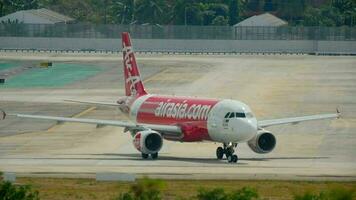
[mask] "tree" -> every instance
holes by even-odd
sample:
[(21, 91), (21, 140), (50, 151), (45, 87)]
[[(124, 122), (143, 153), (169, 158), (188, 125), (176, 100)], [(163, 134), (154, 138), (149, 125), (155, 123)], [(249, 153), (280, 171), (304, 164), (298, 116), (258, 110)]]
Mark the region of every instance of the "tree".
[(0, 16), (3, 16), (20, 10), (37, 9), (39, 5), (39, 4), (38, 0), (0, 0)]
[(221, 16), (228, 17), (229, 13), (229, 9), (227, 5), (222, 3), (210, 3), (212, 4), (207, 4), (207, 9), (210, 10), (214, 11), (216, 16)]
[(4, 0), (0, 0), (0, 16), (1, 18), (4, 14), (4, 10), (5, 12), (4, 8), (5, 4), (4, 6)]
[(296, 21), (301, 19), (304, 13), (306, 6), (305, 0), (276, 0), (277, 8), (278, 15), (282, 17), (290, 22)]
[(203, 23), (203, 14), (204, 16), (203, 10), (201, 5), (197, 4), (194, 4), (186, 8), (186, 17), (187, 25), (202, 25)]
[(229, 25), (233, 26), (234, 25), (238, 22), (239, 13), (238, 10), (238, 0), (230, 0), (229, 7)]
[(104, 5), (104, 1), (86, 0), (75, 1), (69, 0), (41, 0), (40, 5), (44, 7), (55, 11), (65, 15), (70, 16), (74, 18), (78, 21), (90, 22), (95, 23), (104, 23), (104, 17), (103, 13)]
[(161, 191), (164, 187), (165, 185), (163, 181), (158, 180), (154, 180), (146, 178), (145, 178), (141, 180), (140, 180), (134, 185), (131, 187), (129, 192), (127, 193), (121, 194), (118, 199), (119, 200), (158, 200), (162, 199), (161, 196)]
[(173, 24), (180, 25), (184, 25), (187, 21), (186, 17), (188, 4), (189, 3), (188, 0), (176, 0), (171, 6), (170, 16), (170, 20)]
[(353, 0), (333, 0), (332, 2), (332, 6), (339, 10), (341, 13), (345, 13), (353, 10), (355, 11), (356, 7), (356, 2)]
[(302, 194), (298, 194), (294, 196), (294, 200), (350, 200), (354, 199), (355, 195), (355, 190), (349, 190), (342, 188), (333, 188), (327, 191), (323, 191), (317, 194), (310, 193), (309, 191), (306, 192)]
[(16, 10), (23, 10), (34, 9), (38, 8), (38, 1), (36, 0), (6, 0), (8, 1), (4, 1), (6, 2), (10, 5)]
[[(220, 3), (212, 3), (202, 4), (203, 3), (199, 4), (198, 3), (203, 20), (202, 25), (212, 25), (213, 20), (219, 17), (216, 22), (219, 23), (223, 22), (224, 20), (222, 19), (227, 19), (229, 13), (228, 12), (228, 6), (224, 4)], [(223, 24), (226, 25), (226, 23)]]
[(305, 193), (301, 195), (296, 195), (294, 198), (294, 200), (327, 200), (327, 196), (323, 193), (321, 193), (317, 195), (307, 192), (308, 193)]
[(263, 3), (262, 0), (249, 0), (251, 1), (247, 1), (247, 3), (246, 8), (250, 11), (254, 13), (258, 13), (261, 12), (261, 8), (263, 7)]
[(228, 200), (228, 196), (225, 192), (224, 189), (220, 188), (217, 188), (212, 190), (200, 189), (198, 192), (197, 199), (200, 200)]
[[(213, 3), (217, 1), (204, 1), (204, 3), (200, 3), (203, 1), (197, 1), (179, 0), (174, 2), (176, 3), (171, 5), (173, 13), (171, 22), (174, 24), (180, 25), (184, 24), (191, 25), (212, 25), (214, 19), (216, 23), (225, 21), (221, 19), (228, 19), (229, 15), (229, 8), (227, 4), (221, 3)], [(221, 15), (223, 17), (217, 17)]]
[(265, 0), (264, 4), (264, 8), (263, 9), (265, 12), (269, 12), (274, 10), (274, 8), (272, 0)]
[(336, 8), (340, 13), (342, 16), (343, 20), (342, 24), (352, 26), (356, 17), (356, 1), (354, 0), (333, 0), (332, 3), (332, 7)]
[(135, 16), (139, 23), (159, 24), (163, 24), (165, 23), (167, 19), (165, 15), (166, 14), (168, 14), (163, 11), (166, 11), (165, 7), (166, 5), (164, 1), (162, 0), (137, 0), (135, 7), (137, 8), (135, 11)]
[(24, 0), (23, 3), (23, 8), (24, 10), (33, 9), (37, 9), (38, 7), (38, 1), (36, 0)]
[(338, 26), (343, 24), (342, 16), (338, 11), (338, 10), (332, 7), (328, 6), (323, 6), (320, 8), (308, 7), (305, 12), (304, 14), (304, 18), (302, 24), (306, 26)]
[(130, 0), (112, 0), (109, 5), (109, 10), (108, 15), (109, 20), (108, 21), (109, 23), (128, 24), (132, 23), (134, 20), (134, 14), (133, 16), (134, 8), (134, 1)]
[(218, 17), (215, 17), (211, 24), (211, 25), (218, 26), (224, 26), (228, 25), (228, 19), (226, 17), (220, 16), (216, 16)]
[(207, 10), (203, 10), (202, 13), (203, 21), (202, 25), (210, 25), (212, 22), (216, 17), (216, 12), (212, 10), (206, 9)]
[(1, 182), (0, 183), (0, 200), (39, 200), (39, 195), (38, 191), (33, 191), (30, 186), (26, 185), (27, 186), (14, 186), (11, 182), (3, 181)]
[(247, 200), (258, 199), (259, 196), (257, 190), (254, 188), (247, 187), (243, 187), (243, 188), (232, 193), (230, 197), (231, 200)]
[(259, 196), (256, 189), (248, 187), (244, 187), (241, 189), (230, 193), (226, 193), (223, 188), (216, 188), (212, 190), (200, 189), (198, 192), (197, 199), (200, 200), (251, 200), (258, 199)]
[(303, 0), (100, 0), (79, 0), (75, 1), (71, 0), (0, 0), (0, 16), (25, 9), (47, 8), (72, 17), (78, 21), (94, 23), (98, 24), (103, 23), (128, 24), (136, 21), (140, 24), (146, 23), (163, 25), (167, 24), (182, 25), (186, 24), (191, 25), (205, 25), (220, 24), (224, 23), (224, 19), (228, 19), (229, 25), (234, 25), (240, 20), (255, 14), (259, 14), (263, 12), (272, 12), (278, 16), (288, 21), (292, 25), (298, 24), (305, 25), (326, 25), (337, 26), (348, 25), (352, 26), (356, 20), (356, 0), (328, 0), (321, 3), (315, 3), (315, 1)]

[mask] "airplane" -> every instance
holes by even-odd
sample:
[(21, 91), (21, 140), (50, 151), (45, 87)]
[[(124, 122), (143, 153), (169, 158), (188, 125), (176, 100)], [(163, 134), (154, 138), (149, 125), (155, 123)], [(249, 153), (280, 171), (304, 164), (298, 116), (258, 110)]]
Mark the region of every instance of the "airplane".
[(239, 143), (247, 143), (251, 150), (257, 153), (263, 154), (271, 152), (276, 147), (276, 137), (269, 131), (265, 129), (266, 127), (284, 124), (295, 124), (306, 121), (315, 120), (339, 118), (340, 112), (307, 116), (266, 120), (258, 121), (248, 105), (240, 101), (227, 99), (219, 99), (201, 98), (181, 96), (157, 95), (147, 93), (144, 87), (136, 61), (129, 33), (123, 31), (122, 36), (123, 58), (123, 69), (125, 84), (125, 96), (119, 98), (117, 102), (103, 102), (68, 100), (72, 102), (96, 105), (109, 106), (118, 108), (129, 117), (130, 121), (107, 120), (48, 116), (39, 115), (17, 114), (6, 114), (3, 110), (0, 118), (4, 119), (9, 116), (42, 120), (51, 120), (59, 122), (74, 122), (92, 124), (99, 126), (114, 126), (123, 127), (125, 133), (130, 132), (133, 139), (133, 145), (140, 152), (143, 159), (158, 159), (158, 154), (162, 147), (164, 139), (167, 140), (183, 142), (197, 142), (208, 141), (223, 144), (216, 149), (216, 157), (220, 160), (224, 159), (224, 156), (229, 163), (237, 163), (238, 157), (235, 153), (235, 149)]

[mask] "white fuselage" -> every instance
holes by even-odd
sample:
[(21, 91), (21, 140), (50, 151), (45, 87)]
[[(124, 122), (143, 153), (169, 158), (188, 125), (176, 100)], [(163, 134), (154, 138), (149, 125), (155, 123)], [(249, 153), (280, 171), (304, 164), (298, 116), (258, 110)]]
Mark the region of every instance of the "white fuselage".
[[(201, 99), (189, 97), (165, 96), (147, 94), (132, 100), (130, 107), (129, 117), (136, 123), (143, 124), (170, 125), (179, 125), (185, 130), (189, 130), (184, 132), (182, 137), (172, 139), (175, 140), (190, 142), (196, 141), (208, 140), (225, 143), (233, 142), (234, 143), (245, 142), (254, 137), (257, 133), (257, 120), (252, 114), (251, 109), (245, 104), (238, 101), (230, 100)], [(192, 126), (196, 127), (195, 129), (184, 129), (185, 126)]]

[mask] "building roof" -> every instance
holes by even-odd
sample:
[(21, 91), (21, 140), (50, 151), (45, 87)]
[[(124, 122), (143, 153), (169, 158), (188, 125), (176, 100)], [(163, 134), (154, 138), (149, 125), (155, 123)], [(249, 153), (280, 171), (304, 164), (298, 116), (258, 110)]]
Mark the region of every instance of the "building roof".
[(257, 15), (253, 16), (242, 21), (235, 25), (233, 26), (283, 26), (288, 24), (288, 23), (281, 19), (269, 13), (263, 13), (265, 14)]
[(48, 9), (42, 8), (41, 9), (23, 10), (4, 16), (0, 18), (0, 21), (17, 21), (20, 23), (31, 24), (49, 24), (64, 23), (68, 23), (74, 21), (74, 19), (70, 17), (61, 14)]

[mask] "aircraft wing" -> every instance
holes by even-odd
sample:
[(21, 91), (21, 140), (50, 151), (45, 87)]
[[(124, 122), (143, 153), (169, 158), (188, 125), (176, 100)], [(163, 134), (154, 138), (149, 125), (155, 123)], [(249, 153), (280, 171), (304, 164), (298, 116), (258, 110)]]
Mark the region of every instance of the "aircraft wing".
[(172, 125), (165, 125), (143, 124), (137, 124), (127, 121), (105, 120), (96, 119), (80, 118), (55, 117), (55, 116), (34, 115), (20, 114), (10, 114), (6, 115), (5, 112), (2, 112), (2, 119), (3, 119), (7, 116), (15, 116), (21, 118), (28, 118), (32, 119), (45, 120), (56, 121), (60, 123), (63, 122), (74, 122), (79, 123), (94, 124), (98, 126), (113, 126), (124, 127), (126, 131), (127, 130), (140, 130), (151, 129), (159, 132), (163, 134), (181, 134), (182, 132), (180, 128), (180, 127)]
[(264, 128), (270, 126), (285, 124), (297, 124), (301, 122), (308, 121), (317, 120), (328, 119), (339, 118), (340, 116), (340, 114), (338, 110), (337, 113), (329, 114), (325, 114), (306, 116), (289, 118), (285, 118), (268, 120), (263, 120), (258, 122), (258, 126), (261, 128)]
[(120, 106), (119, 104), (110, 102), (105, 102), (89, 101), (82, 101), (76, 100), (67, 99), (63, 100), (63, 101), (75, 103), (79, 103), (92, 105), (109, 106), (116, 106), (116, 107)]

